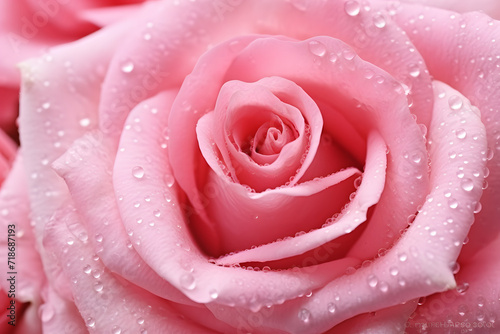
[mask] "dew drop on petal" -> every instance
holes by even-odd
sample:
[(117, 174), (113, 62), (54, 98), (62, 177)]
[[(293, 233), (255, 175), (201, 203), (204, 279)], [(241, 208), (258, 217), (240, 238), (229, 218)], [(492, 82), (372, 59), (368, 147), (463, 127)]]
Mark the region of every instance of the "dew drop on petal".
[(189, 273), (184, 273), (180, 278), (180, 283), (183, 288), (188, 290), (192, 290), (196, 287), (196, 283), (193, 275)]
[(86, 319), (86, 325), (89, 327), (93, 328), (95, 325), (95, 320), (91, 317), (90, 317)]
[(377, 286), (378, 282), (378, 280), (376, 276), (372, 275), (371, 274), (368, 278), (368, 282), (369, 286), (373, 288)]
[(459, 294), (464, 295), (467, 291), (469, 288), (469, 283), (465, 282), (457, 286), (456, 290)]
[(474, 213), (479, 213), (482, 209), (482, 204), (479, 202), (478, 202), (475, 204)]
[(90, 119), (88, 118), (84, 118), (79, 121), (80, 126), (85, 127), (89, 126), (90, 124)]
[(456, 132), (456, 134), (457, 138), (462, 139), (466, 138), (467, 134), (467, 132), (463, 129), (458, 129)]
[(214, 289), (209, 291), (210, 298), (215, 300), (216, 299), (218, 298), (218, 294), (217, 290)]
[(97, 292), (101, 292), (103, 289), (103, 284), (100, 282), (96, 282), (94, 285), (94, 290)]
[(388, 291), (389, 287), (388, 283), (382, 281), (382, 282), (379, 283), (379, 290), (384, 293)]
[(410, 64), (408, 67), (409, 72), (410, 76), (414, 77), (415, 78), (419, 76), (420, 74), (420, 69), (418, 65), (419, 64)]
[(358, 1), (355, 0), (351, 0), (346, 2), (344, 8), (346, 13), (350, 16), (357, 16), (360, 12), (361, 7)]
[(135, 178), (139, 179), (143, 178), (145, 174), (144, 169), (140, 166), (136, 166), (132, 168), (132, 174)]
[(310, 311), (304, 308), (301, 308), (298, 314), (299, 321), (300, 319), (303, 323), (307, 323), (306, 324), (310, 322), (310, 319), (311, 315)]
[(383, 15), (379, 14), (376, 14), (373, 18), (374, 25), (378, 28), (384, 28), (386, 25), (386, 21)]
[(121, 66), (121, 68), (122, 72), (127, 73), (131, 73), (134, 69), (134, 65), (132, 61), (125, 61)]
[(309, 49), (314, 55), (322, 57), (326, 54), (326, 48), (324, 44), (318, 41), (310, 41), (309, 44)]
[(456, 95), (454, 95), (450, 97), (448, 101), (449, 105), (449, 107), (453, 110), (457, 110), (461, 108), (463, 104), (463, 103), (462, 99), (458, 96)]
[(336, 309), (336, 305), (332, 303), (329, 303), (327, 307), (328, 312), (332, 314), (335, 313)]
[(474, 184), (472, 180), (468, 178), (464, 178), (463, 180), (462, 178), (461, 185), (462, 189), (468, 192), (472, 191), (474, 188)]
[(121, 334), (122, 332), (121, 328), (118, 326), (113, 326), (112, 330), (112, 334)]
[(450, 208), (455, 209), (458, 207), (458, 201), (456, 199), (452, 198), (451, 197), (448, 201), (448, 204)]

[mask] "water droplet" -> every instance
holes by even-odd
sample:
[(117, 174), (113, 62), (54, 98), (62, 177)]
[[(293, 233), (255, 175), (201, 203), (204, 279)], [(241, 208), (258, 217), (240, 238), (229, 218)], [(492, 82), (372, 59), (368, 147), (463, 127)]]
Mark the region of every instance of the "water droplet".
[(183, 274), (180, 279), (180, 282), (182, 287), (187, 290), (192, 290), (196, 287), (196, 283), (194, 279), (194, 276), (190, 274)]
[(394, 267), (390, 268), (390, 274), (393, 276), (397, 276), (399, 272), (398, 268)]
[(101, 275), (100, 271), (97, 269), (93, 270), (92, 271), (92, 276), (95, 278), (99, 278)]
[(175, 180), (172, 174), (166, 174), (164, 177), (165, 185), (166, 183), (167, 187), (172, 187), (175, 182)]
[(86, 265), (83, 269), (84, 273), (89, 274), (91, 273), (91, 267), (90, 265)]
[(413, 223), (417, 216), (414, 214), (410, 215), (409, 215), (407, 219), (408, 224), (412, 224)]
[(407, 255), (406, 253), (403, 253), (399, 254), (399, 259), (401, 262), (405, 262), (407, 259)]
[(332, 52), (329, 57), (329, 61), (333, 63), (335, 63), (337, 61), (338, 57), (336, 53), (334, 52)]
[(358, 1), (352, 0), (346, 2), (344, 8), (346, 13), (350, 16), (357, 16), (360, 12), (361, 7)]
[(103, 289), (103, 284), (100, 282), (96, 282), (94, 285), (94, 290), (97, 292), (101, 292)]
[(95, 320), (91, 317), (90, 317), (86, 319), (86, 325), (89, 327), (93, 328), (95, 325)]
[(310, 41), (309, 44), (309, 49), (314, 55), (322, 57), (326, 54), (326, 48), (324, 44), (320, 42), (316, 41)]
[(159, 218), (161, 215), (161, 211), (159, 210), (154, 210), (153, 212), (154, 216)]
[(80, 126), (85, 127), (89, 126), (90, 124), (90, 119), (88, 118), (84, 118), (79, 121)]
[(95, 235), (95, 239), (97, 242), (101, 242), (103, 241), (103, 237), (101, 233), (100, 235), (99, 233)]
[(477, 202), (474, 209), (474, 213), (479, 213), (482, 209), (482, 204), (479, 202)]
[(456, 199), (452, 198), (451, 197), (448, 201), (448, 204), (450, 208), (455, 209), (458, 207), (458, 201)]
[(474, 188), (474, 184), (472, 180), (468, 178), (464, 178), (463, 180), (462, 178), (461, 185), (462, 189), (468, 192), (472, 191)]
[(218, 294), (217, 290), (213, 289), (210, 291), (209, 292), (210, 298), (215, 300), (216, 299), (218, 298)]
[(469, 283), (465, 282), (457, 286), (456, 290), (459, 294), (464, 295), (467, 291), (469, 288)]
[(120, 327), (116, 326), (113, 326), (112, 330), (112, 334), (121, 334), (122, 331)]
[(373, 288), (377, 286), (378, 282), (378, 280), (376, 276), (372, 275), (371, 274), (368, 278), (368, 282), (369, 286)]
[(460, 305), (457, 310), (458, 310), (458, 313), (460, 316), (464, 316), (468, 310), (467, 306), (465, 305)]
[(389, 287), (388, 283), (387, 283), (383, 281), (382, 280), (379, 284), (379, 290), (384, 293), (388, 291)]
[(300, 320), (304, 323), (309, 323), (310, 321), (311, 315), (310, 311), (304, 308), (301, 308), (298, 314), (299, 321)]
[(467, 134), (465, 130), (463, 129), (458, 129), (456, 132), (456, 134), (457, 138), (462, 139), (466, 138)]
[(410, 64), (408, 67), (409, 72), (410, 76), (414, 77), (415, 78), (419, 76), (420, 74), (420, 69), (418, 64)]
[(460, 109), (463, 105), (463, 101), (462, 101), (461, 97), (457, 96), (458, 95), (454, 95), (450, 97), (448, 101), (449, 105), (449, 106), (452, 110), (456, 110)]
[(335, 313), (336, 309), (336, 305), (332, 303), (329, 303), (327, 306), (327, 308), (328, 312), (332, 314)]
[(127, 61), (123, 63), (121, 67), (122, 72), (127, 73), (129, 73), (133, 71), (134, 69), (134, 65), (132, 61)]
[(383, 15), (381, 14), (376, 14), (373, 18), (374, 25), (378, 28), (384, 28), (386, 25), (386, 21)]
[(132, 175), (136, 178), (139, 179), (143, 178), (145, 174), (144, 169), (140, 166), (135, 166), (137, 167), (133, 167), (132, 171)]
[(144, 324), (145, 320), (144, 318), (140, 317), (137, 319), (137, 323), (140, 325)]
[(343, 50), (342, 54), (344, 58), (344, 59), (348, 60), (352, 60), (356, 55), (356, 53), (351, 49), (347, 49)]

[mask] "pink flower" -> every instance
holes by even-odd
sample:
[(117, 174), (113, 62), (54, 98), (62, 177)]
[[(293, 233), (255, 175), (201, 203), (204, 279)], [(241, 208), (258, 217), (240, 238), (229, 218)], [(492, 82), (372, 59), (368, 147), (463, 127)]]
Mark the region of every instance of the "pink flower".
[[(499, 319), (498, 248), (498, 199), (500, 118), (498, 87), (499, 22), (480, 12), (462, 14), (432, 7), (388, 1), (260, 1), (224, 0), (218, 1), (159, 1), (146, 4), (135, 16), (107, 27), (82, 40), (50, 50), (45, 56), (20, 63), (22, 74), (20, 129), (22, 159), (9, 177), (20, 182), (3, 188), (3, 193), (22, 188), (4, 221), (16, 221), (29, 231), (42, 260), (36, 272), (44, 279), (27, 279), (31, 291), (41, 291), (39, 321), (44, 332), (78, 331), (167, 333), (181, 331), (191, 333), (350, 333), (439, 333), (463, 328), (494, 333)], [(30, 222), (10, 216), (23, 211), (29, 199)], [(19, 268), (29, 268), (32, 260), (19, 261)], [(28, 185), (20, 183), (24, 172)]]

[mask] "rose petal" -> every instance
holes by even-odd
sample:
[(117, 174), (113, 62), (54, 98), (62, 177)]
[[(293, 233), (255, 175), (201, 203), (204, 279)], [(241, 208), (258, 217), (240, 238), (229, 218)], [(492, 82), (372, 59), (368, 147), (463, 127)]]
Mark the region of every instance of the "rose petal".
[[(422, 53), (431, 72), (435, 78), (447, 83), (457, 89), (481, 110), (481, 118), (485, 126), (488, 139), (488, 148), (486, 158), (490, 159), (487, 164), (489, 175), (485, 184), (489, 184), (481, 199), (482, 207), (469, 234), (470, 243), (463, 250), (461, 257), (465, 259), (473, 256), (484, 246), (497, 239), (500, 232), (500, 225), (496, 224), (496, 217), (500, 216), (500, 194), (498, 190), (500, 186), (500, 146), (498, 142), (497, 132), (500, 125), (499, 103), (500, 99), (500, 74), (497, 67), (496, 55), (500, 54), (500, 48), (496, 37), (500, 32), (500, 24), (482, 13), (472, 13), (460, 15), (443, 10), (424, 8), (407, 5), (402, 5), (398, 11), (395, 18), (408, 33), (418, 50)], [(435, 53), (437, 46), (447, 51), (442, 53)], [(456, 65), (450, 68), (450, 58)], [(459, 103), (454, 100), (449, 103)], [(421, 15), (422, 20), (416, 18)], [(410, 32), (417, 31), (416, 35)], [(431, 27), (428, 32), (426, 27)]]
[(52, 221), (47, 224), (46, 248), (55, 254), (62, 265), (65, 276), (71, 278), (71, 288), (75, 303), (88, 330), (96, 330), (100, 332), (108, 332), (127, 329), (138, 332), (146, 328), (154, 332), (173, 332), (181, 330), (185, 330), (193, 332), (202, 331), (201, 327), (182, 318), (168, 302), (136, 286), (132, 285), (114, 276), (95, 255), (92, 245), (77, 239), (70, 245), (65, 241), (74, 237), (67, 227), (73, 222), (81, 219), (76, 212), (65, 208), (63, 212), (57, 212)]
[[(67, 184), (76, 207), (83, 219), (79, 221), (72, 222), (68, 227), (73, 235), (73, 239), (78, 238), (86, 243), (88, 240), (108, 269), (140, 287), (164, 298), (177, 302), (192, 304), (178, 290), (159, 277), (147, 266), (134, 249), (127, 233), (123, 226), (116, 202), (120, 197), (116, 198), (110, 174), (113, 167), (115, 155), (110, 153), (101, 133), (97, 132), (86, 135), (75, 142), (64, 155), (53, 163), (54, 168)], [(145, 101), (138, 106), (139, 111), (148, 112), (152, 110), (148, 105), (169, 110), (176, 92), (166, 92)], [(131, 131), (135, 131), (141, 125), (133, 123), (134, 127)]]
[[(38, 315), (38, 308), (41, 303), (40, 292), (44, 283), (45, 276), (39, 254), (34, 247), (35, 237), (32, 232), (28, 194), (22, 158), (19, 154), (14, 163), (12, 170), (3, 184), (0, 193), (0, 225), (4, 236), (0, 241), (0, 258), (5, 264), (6, 268), (0, 275), (0, 290), (7, 291), (12, 294), (11, 283), (6, 280), (12, 276), (11, 272), (15, 272), (15, 287), (14, 292), (16, 303), (16, 326), (20, 331), (33, 332), (40, 332), (41, 324)], [(14, 260), (9, 254), (12, 238), (15, 243)], [(14, 269), (7, 270), (8, 258), (13, 261)], [(7, 231), (12, 228), (15, 232), (15, 236), (11, 236)], [(9, 303), (11, 298), (9, 295)]]
[[(343, 235), (351, 232), (366, 220), (366, 215), (369, 208), (377, 202), (382, 192), (385, 181), (384, 175), (386, 164), (386, 148), (383, 141), (377, 133), (369, 137), (369, 148), (365, 170), (363, 178), (369, 182), (362, 182), (353, 200), (337, 220), (332, 221), (329, 225), (296, 237), (272, 243), (222, 257), (215, 263), (222, 264), (231, 264), (257, 261), (262, 262), (285, 258), (304, 253)], [(267, 203), (278, 203), (285, 201), (279, 197), (300, 196), (311, 196), (309, 187), (321, 186), (322, 189), (329, 180), (327, 178), (319, 182), (303, 183), (289, 189), (278, 189), (255, 195), (250, 197), (263, 200), (256, 202), (257, 206)], [(348, 170), (331, 175), (337, 178)], [(282, 216), (287, 214), (291, 209), (283, 210)], [(292, 218), (285, 215), (287, 222)], [(310, 208), (312, 203), (305, 206)], [(318, 211), (318, 207), (312, 211)], [(264, 225), (269, 226), (270, 222)], [(292, 211), (294, 215), (298, 214)]]

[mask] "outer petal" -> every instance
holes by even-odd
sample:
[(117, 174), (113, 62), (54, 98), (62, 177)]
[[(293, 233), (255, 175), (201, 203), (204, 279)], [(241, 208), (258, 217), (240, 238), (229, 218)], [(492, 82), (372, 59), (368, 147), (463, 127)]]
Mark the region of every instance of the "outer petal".
[[(487, 159), (491, 159), (487, 165), (488, 170), (484, 175), (489, 175), (485, 184), (489, 184), (481, 199), (483, 209), (476, 217), (476, 221), (469, 235), (470, 243), (464, 248), (462, 256), (465, 258), (474, 254), (485, 245), (498, 238), (500, 231), (500, 225), (496, 223), (496, 219), (500, 214), (500, 190), (500, 144), (498, 134), (500, 126), (500, 73), (496, 56), (500, 53), (500, 46), (497, 39), (500, 34), (500, 23), (483, 14), (477, 13), (470, 13), (461, 15), (442, 10), (408, 5), (402, 5), (395, 13), (395, 19), (407, 33), (426, 60), (429, 69), (435, 78), (450, 85), (459, 91), (481, 110), (481, 118), (486, 127), (488, 139), (488, 146)], [(444, 50), (436, 53), (435, 50)]]
[[(2, 270), (0, 277), (0, 291), (10, 293), (15, 292), (16, 310), (16, 328), (9, 325), (5, 328), (18, 330), (17, 333), (30, 332), (37, 333), (41, 331), (42, 325), (38, 316), (38, 308), (42, 302), (40, 292), (44, 283), (45, 276), (39, 255), (33, 245), (35, 240), (29, 218), (29, 202), (22, 159), (19, 155), (8, 177), (2, 185), (0, 196), (0, 227), (3, 231), (0, 243), (0, 258), (5, 265), (6, 269)], [(15, 267), (7, 271), (8, 245), (13, 239), (15, 244), (15, 257), (12, 261)], [(12, 228), (14, 224), (15, 235), (8, 241), (7, 234), (8, 228)], [(15, 275), (15, 290), (11, 291), (10, 281), (6, 280)], [(6, 314), (2, 313), (2, 323), (7, 320)], [(8, 303), (14, 298), (8, 298)], [(6, 309), (2, 306), (2, 312)]]
[[(109, 332), (127, 329), (137, 332), (144, 330), (163, 333), (180, 331), (195, 332), (204, 331), (210, 334), (210, 331), (203, 328), (186, 320), (166, 301), (113, 275), (94, 254), (94, 250), (89, 243), (85, 243), (78, 239), (68, 245), (67, 240), (72, 239), (73, 235), (67, 228), (72, 222), (80, 219), (74, 211), (66, 211), (56, 213), (53, 220), (48, 224), (47, 243), (47, 249), (55, 254), (62, 265), (66, 279), (70, 280), (71, 288), (75, 303), (85, 323), (80, 323), (79, 331), (85, 328), (99, 332)], [(58, 328), (58, 332), (64, 329)]]

